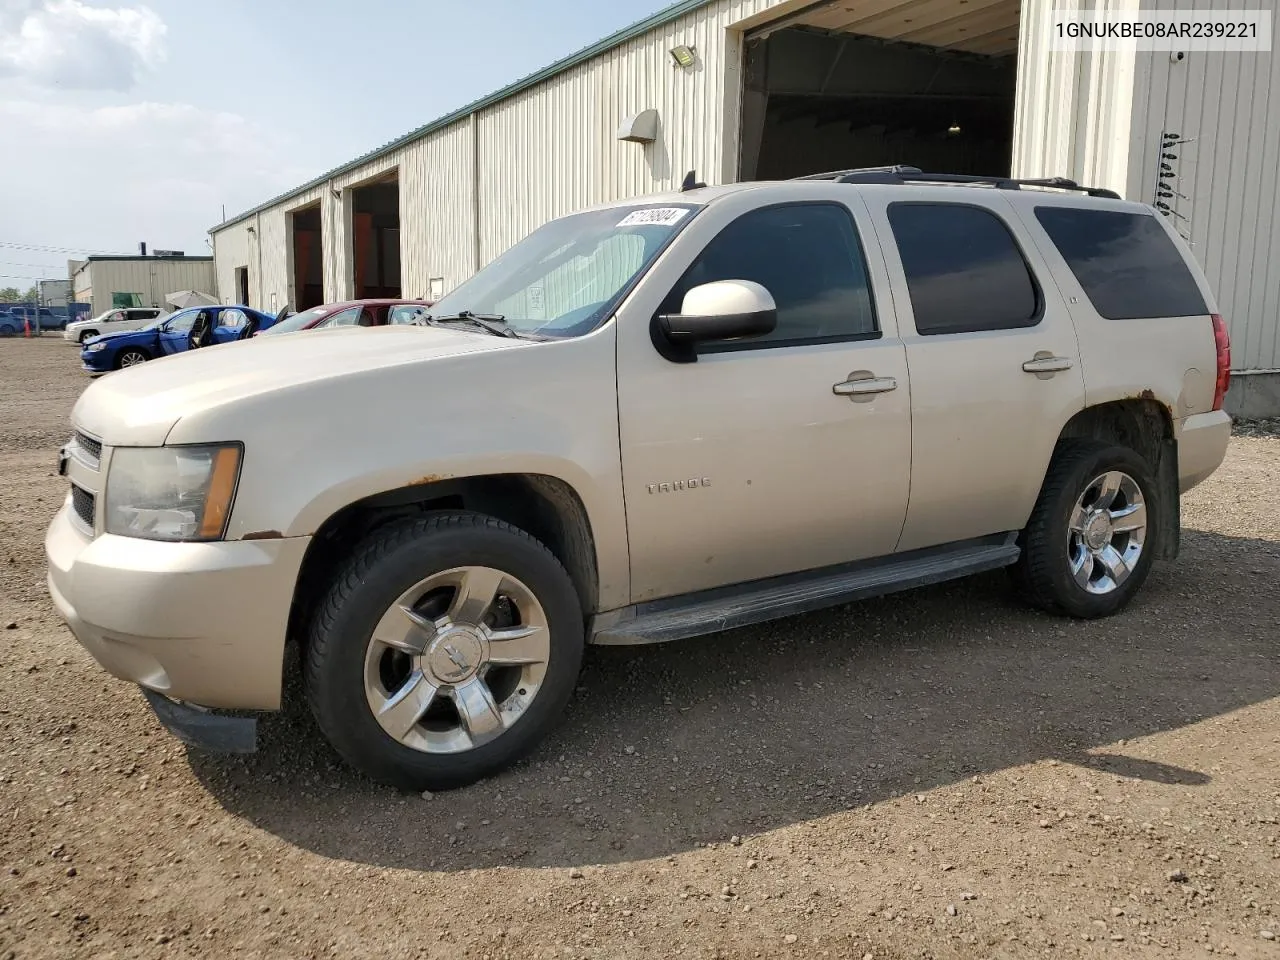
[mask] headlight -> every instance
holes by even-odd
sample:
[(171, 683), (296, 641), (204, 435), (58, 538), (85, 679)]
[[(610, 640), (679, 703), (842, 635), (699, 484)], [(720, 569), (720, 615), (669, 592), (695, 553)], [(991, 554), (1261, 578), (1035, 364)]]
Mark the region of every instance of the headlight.
[(87, 346), (87, 350), (91, 352), (96, 352), (105, 349), (107, 345), (104, 343), (94, 343)]
[(217, 445), (146, 448), (120, 447), (112, 451), (106, 489), (105, 523), (107, 533), (155, 540), (176, 541), (219, 540), (224, 534), (240, 470), (241, 447), (238, 443)]

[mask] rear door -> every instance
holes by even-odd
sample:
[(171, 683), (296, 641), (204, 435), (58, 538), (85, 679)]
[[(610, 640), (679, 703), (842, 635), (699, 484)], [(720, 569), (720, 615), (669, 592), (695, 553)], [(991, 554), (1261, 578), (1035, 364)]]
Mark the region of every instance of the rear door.
[(217, 344), (235, 341), (243, 331), (248, 321), (246, 314), (238, 308), (227, 308), (219, 311), (212, 330), (212, 343)]
[(1084, 387), (1073, 321), (1034, 245), (1026, 237), (1008, 201), (996, 191), (971, 188), (925, 187), (903, 199), (903, 191), (869, 190), (865, 194), (888, 261), (912, 384), (911, 495), (899, 551), (905, 551), (1024, 527), (1042, 484), (1061, 426), (1084, 405)]

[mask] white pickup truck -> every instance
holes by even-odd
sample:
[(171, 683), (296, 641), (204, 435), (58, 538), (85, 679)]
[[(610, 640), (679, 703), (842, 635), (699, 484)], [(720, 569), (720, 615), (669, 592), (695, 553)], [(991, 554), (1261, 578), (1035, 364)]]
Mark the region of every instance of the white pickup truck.
[(1117, 613), (1143, 585), (1155, 557), (1174, 558), (1179, 546), (1179, 494), (1208, 477), (1225, 457), (1228, 338), (1203, 275), (1180, 238), (1152, 208), (1070, 184), (936, 177), (900, 167), (794, 181), (702, 188), (601, 206), (547, 223), (435, 305), (425, 324), (271, 337), (153, 362), (104, 377), (81, 396), (62, 463), (71, 491), (47, 534), (50, 594), (77, 637), (110, 673), (140, 685), (166, 725), (192, 744), (253, 750), (256, 719), (217, 711), (278, 709), (288, 649), (298, 649), (313, 715), (340, 755), (376, 779), (419, 791), (467, 784), (529, 753), (564, 713), (586, 644), (672, 641), (1004, 566), (1032, 604), (1077, 618)]

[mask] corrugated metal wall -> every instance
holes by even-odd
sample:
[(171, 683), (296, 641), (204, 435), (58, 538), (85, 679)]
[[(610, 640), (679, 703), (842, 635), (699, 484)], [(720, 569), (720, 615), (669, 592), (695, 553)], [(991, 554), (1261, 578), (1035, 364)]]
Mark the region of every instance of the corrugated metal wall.
[(432, 277), (441, 279), (446, 290), (457, 285), (475, 271), (475, 223), (473, 194), (474, 174), (471, 120), (456, 123), (402, 150), (400, 162), (401, 256), (403, 294), (409, 297), (426, 297)]
[[(1153, 203), (1163, 132), (1175, 132), (1193, 141), (1172, 148), (1173, 188), (1186, 197), (1171, 197), (1177, 230), (1188, 239), (1212, 286), (1231, 334), (1233, 367), (1242, 371), (1280, 370), (1280, 271), (1273, 266), (1280, 253), (1280, 75), (1274, 64), (1274, 53), (1189, 53), (1178, 63), (1167, 53), (1138, 55), (1134, 103), (1133, 161), (1127, 196)], [(1144, 2), (1144, 8), (1212, 11), (1223, 7), (1212, 0)], [(1230, 8), (1274, 10), (1273, 0), (1231, 0)]]
[[(1124, 193), (1130, 162), (1130, 124), (1133, 81), (1133, 54), (1110, 52), (1072, 54), (1050, 51), (1052, 0), (1023, 0), (1020, 23), (1012, 173), (1016, 177), (1064, 176), (1085, 183), (1108, 187)], [(1136, 11), (1138, 0), (1098, 0), (1097, 7), (1110, 11)]]
[(131, 293), (140, 295), (142, 306), (162, 306), (167, 295), (182, 290), (194, 290), (212, 293), (215, 282), (215, 265), (213, 261), (186, 261), (150, 258), (133, 260), (92, 260), (83, 273), (88, 275), (86, 284), (92, 290), (91, 309), (93, 317), (113, 307), (113, 293)]

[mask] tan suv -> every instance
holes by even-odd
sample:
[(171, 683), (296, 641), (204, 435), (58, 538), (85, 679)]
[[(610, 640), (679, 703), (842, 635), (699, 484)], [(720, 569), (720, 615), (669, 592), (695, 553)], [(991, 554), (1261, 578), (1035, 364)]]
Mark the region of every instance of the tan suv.
[(598, 207), (547, 223), (435, 305), (424, 325), (318, 331), (306, 337), (267, 337), (149, 363), (99, 380), (79, 400), (61, 466), (72, 487), (47, 536), (50, 593), (79, 640), (112, 674), (139, 684), (164, 722), (189, 743), (251, 751), (256, 721), (208, 708), (278, 709), (288, 639), (300, 650), (308, 700), (321, 729), (344, 758), (377, 779), (412, 789), (455, 787), (497, 771), (531, 750), (558, 720), (573, 690), (585, 645), (672, 641), (1004, 566), (1031, 603), (1077, 618), (1115, 614), (1136, 594), (1156, 558), (1178, 553), (1179, 495), (1219, 467), (1229, 438), (1227, 336), (1202, 273), (1171, 226), (1151, 208), (1071, 184), (935, 177), (896, 167), (787, 182), (703, 188)]

